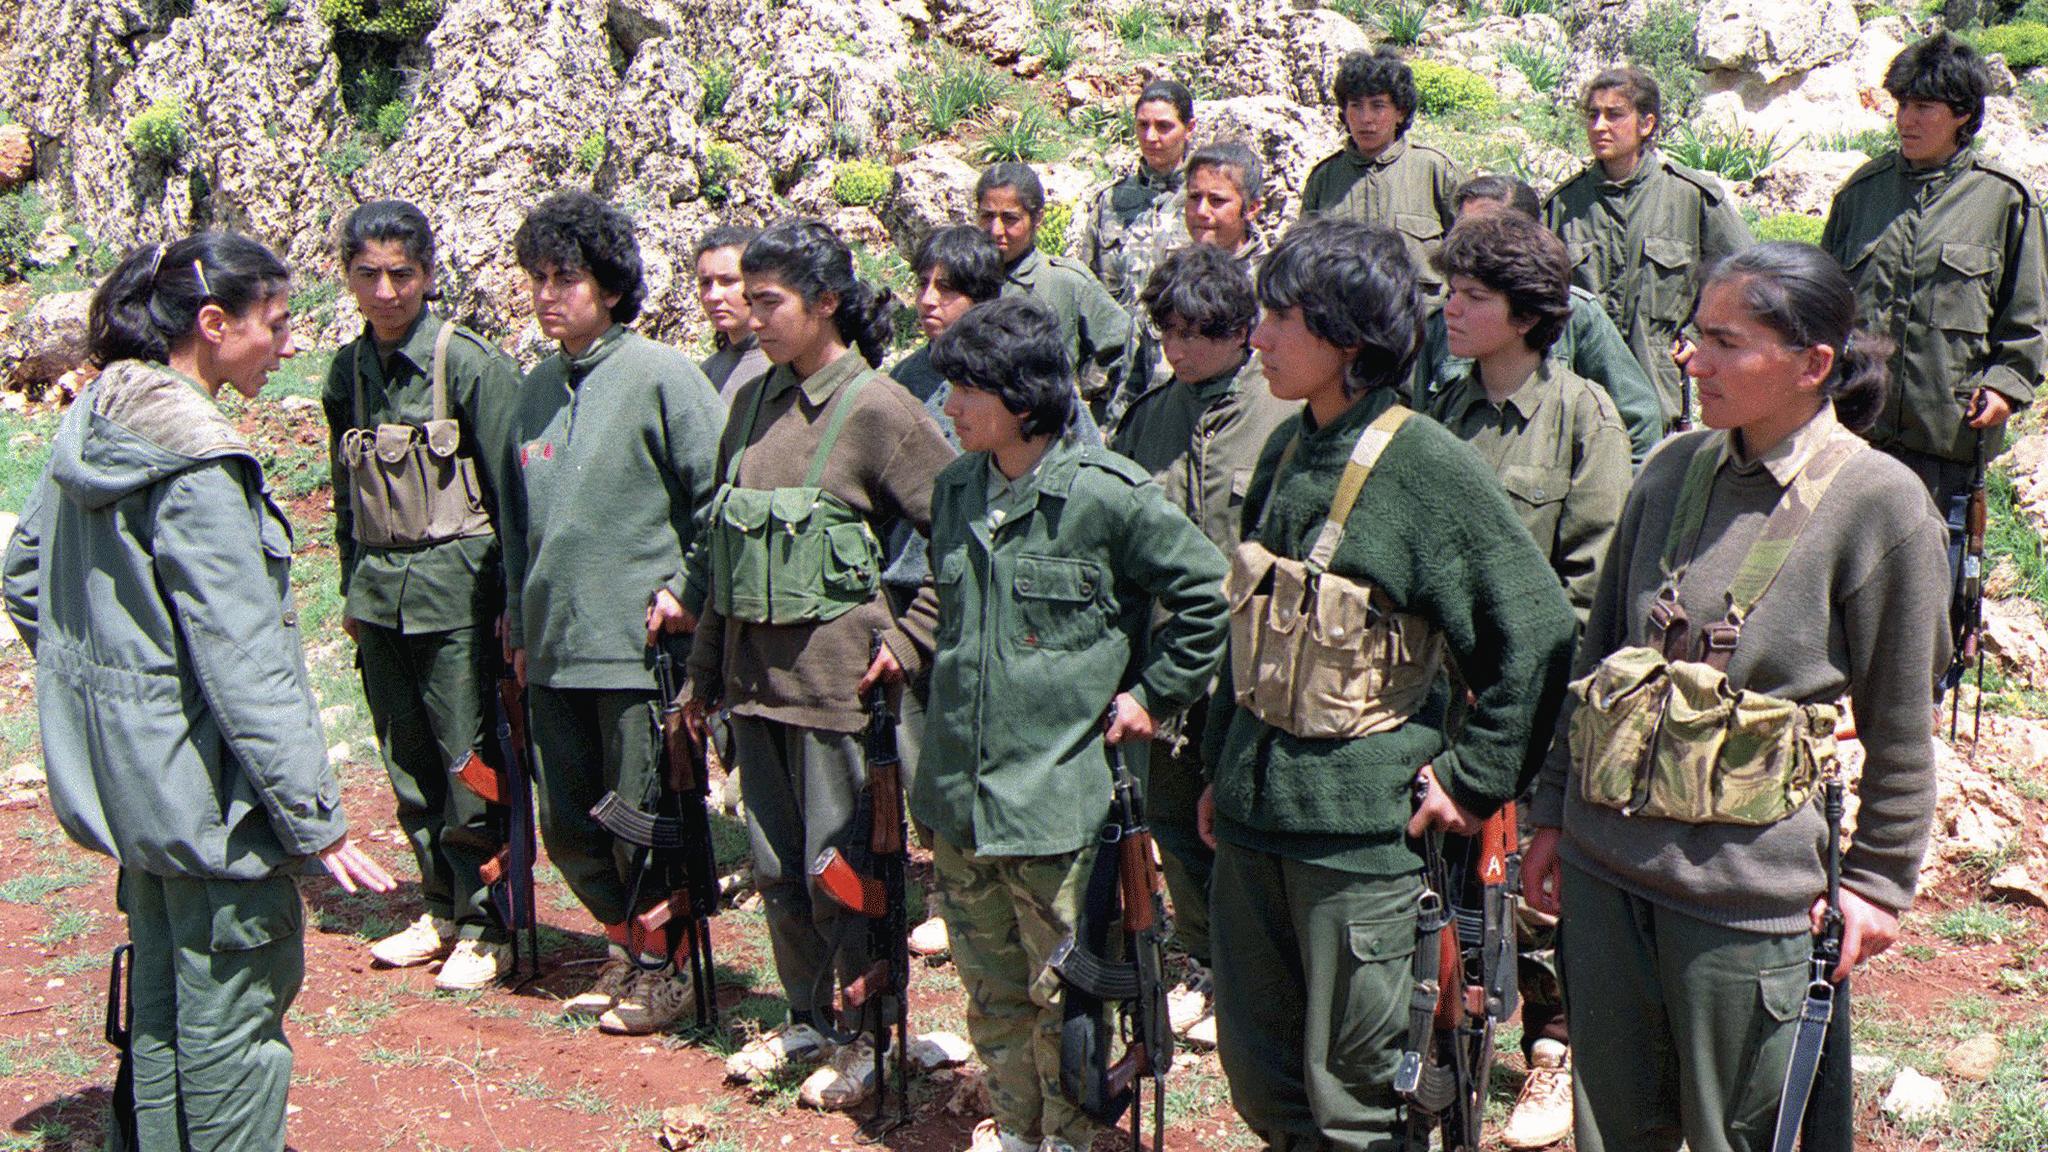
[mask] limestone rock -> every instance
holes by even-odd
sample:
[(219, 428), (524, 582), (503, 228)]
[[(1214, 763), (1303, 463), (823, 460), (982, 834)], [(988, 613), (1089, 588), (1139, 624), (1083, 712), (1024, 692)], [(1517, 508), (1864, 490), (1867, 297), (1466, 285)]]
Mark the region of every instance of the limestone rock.
[(1749, 71), (1768, 84), (1793, 73), (1802, 72), (1847, 52), (1855, 42), (1859, 25), (1852, 0), (1821, 0), (1817, 3), (1788, 4), (1767, 0), (1705, 0), (1699, 12), (1695, 45), (1703, 71)]
[(2048, 535), (2048, 431), (2038, 429), (2014, 441), (2000, 460), (2013, 482), (2015, 491), (2015, 507), (2025, 515), (2039, 534)]
[(28, 265), (40, 268), (52, 268), (69, 259), (78, 247), (77, 240), (65, 228), (61, 213), (51, 213), (27, 255)]
[(911, 1063), (921, 1070), (929, 1072), (937, 1069), (958, 1066), (973, 1058), (973, 1049), (967, 1041), (954, 1034), (942, 1032), (920, 1034), (911, 1043), (909, 1057)]
[(1336, 119), (1327, 108), (1312, 108), (1277, 96), (1246, 96), (1224, 100), (1198, 102), (1193, 137), (1197, 146), (1224, 139), (1236, 139), (1247, 144), (1265, 160), (1268, 198), (1261, 216), (1269, 232), (1286, 226), (1299, 211), (1298, 192), (1314, 165), (1342, 146), (1342, 136)]
[(1037, 31), (1037, 25), (1031, 6), (1012, 0), (933, 0), (930, 8), (940, 33), (946, 40), (998, 64), (1014, 64), (1027, 52)]
[(1852, 1076), (1858, 1080), (1882, 1080), (1891, 1076), (1897, 1065), (1889, 1058), (1875, 1053), (1862, 1052), (1851, 1054)]
[(1295, 9), (1287, 0), (1244, 0), (1232, 3), (1221, 0), (1200, 0), (1189, 7), (1189, 17), (1207, 31), (1201, 70), (1207, 89), (1227, 98), (1275, 94), (1312, 103), (1326, 103), (1330, 98), (1328, 92), (1301, 94), (1294, 89), (1294, 69), (1289, 60), (1289, 28)]
[(1825, 216), (1831, 206), (1833, 197), (1850, 175), (1870, 159), (1861, 152), (1814, 151), (1801, 149), (1786, 156), (1744, 188), (1738, 187), (1735, 194), (1764, 217), (1787, 212)]
[(15, 319), (0, 342), (0, 380), (9, 389), (37, 393), (84, 360), (87, 353), (87, 327), (91, 294), (89, 290), (53, 294), (36, 301), (29, 311)]
[(1372, 42), (1364, 30), (1343, 15), (1321, 7), (1292, 13), (1288, 19), (1285, 58), (1289, 89), (1297, 102), (1312, 106), (1329, 104), (1332, 99), (1332, 85), (1341, 60), (1350, 53), (1371, 50)]
[(759, 152), (778, 190), (795, 183), (813, 163), (842, 156), (886, 151), (899, 134), (898, 125), (908, 114), (911, 99), (900, 77), (912, 64), (904, 21), (882, 0), (824, 0), (775, 8), (774, 19), (729, 31), (728, 39), (739, 65), (719, 132), (725, 139), (746, 144)]
[(1779, 134), (1782, 142), (1885, 128), (1890, 124), (1894, 103), (1882, 87), (1886, 69), (1912, 36), (1897, 16), (1872, 20), (1857, 30), (1852, 22), (1853, 43), (1847, 52), (1814, 66), (1768, 79), (1760, 72), (1748, 68), (1708, 71), (1705, 77), (1699, 111), (1701, 118), (1738, 121), (1762, 135)]
[[(1935, 828), (1942, 857), (1954, 858), (1971, 853), (1984, 857), (2000, 854), (2015, 844), (2026, 821), (2025, 803), (1984, 768), (1967, 763), (1938, 739), (1935, 758), (1937, 789)], [(1987, 716), (1984, 720), (1989, 730), (2000, 717)]]
[(660, 1118), (660, 1130), (657, 1137), (657, 1144), (668, 1152), (686, 1152), (708, 1139), (716, 1125), (716, 1118), (702, 1107), (695, 1104), (663, 1108)]
[(2048, 687), (2048, 627), (2031, 601), (2021, 598), (1997, 600), (1987, 598), (1984, 603), (1982, 643), (1988, 661), (2013, 681)]
[(941, 145), (927, 145), (896, 169), (896, 182), (891, 192), (879, 206), (881, 220), (889, 229), (900, 252), (908, 256), (930, 231), (949, 224), (968, 222), (972, 208), (972, 191), (980, 172), (959, 155), (957, 149)]
[(1997, 1067), (2003, 1054), (2001, 1043), (1996, 1035), (1986, 1033), (1963, 1041), (1950, 1049), (1944, 1058), (1944, 1069), (1960, 1080), (1974, 1082), (1988, 1081)]
[(1948, 1093), (1941, 1083), (1910, 1068), (1902, 1068), (1880, 1105), (1884, 1114), (1896, 1120), (1909, 1123), (1935, 1120), (1947, 1114), (1949, 1103)]
[(12, 191), (32, 178), (35, 171), (35, 159), (33, 141), (27, 127), (17, 124), (0, 125), (0, 192)]
[(1986, 887), (1991, 894), (2007, 901), (2048, 909), (2048, 888), (2035, 878), (2024, 864), (2013, 864), (2001, 870), (1987, 881)]

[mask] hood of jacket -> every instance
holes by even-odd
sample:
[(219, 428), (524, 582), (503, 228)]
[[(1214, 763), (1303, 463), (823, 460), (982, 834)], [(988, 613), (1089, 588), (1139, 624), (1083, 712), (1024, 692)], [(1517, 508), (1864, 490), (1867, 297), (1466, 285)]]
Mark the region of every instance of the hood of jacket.
[(65, 421), (52, 448), (51, 479), (66, 497), (89, 509), (110, 505), (131, 492), (218, 456), (240, 455), (256, 461), (252, 447), (195, 381), (161, 364), (121, 360), (107, 367), (76, 403), (85, 408), (84, 417)]

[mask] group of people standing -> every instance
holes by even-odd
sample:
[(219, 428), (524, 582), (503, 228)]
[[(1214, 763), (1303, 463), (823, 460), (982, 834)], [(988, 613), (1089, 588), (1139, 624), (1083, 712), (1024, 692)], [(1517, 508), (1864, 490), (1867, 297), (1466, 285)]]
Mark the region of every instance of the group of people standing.
[[(1309, 176), (1295, 226), (1269, 234), (1261, 159), (1241, 142), (1193, 148), (1195, 101), (1179, 83), (1153, 82), (1134, 103), (1141, 165), (1089, 201), (1075, 259), (1035, 248), (1045, 192), (1028, 165), (995, 164), (974, 188), (974, 222), (934, 229), (914, 251), (919, 346), (891, 364), (893, 300), (856, 276), (848, 245), (817, 221), (713, 229), (694, 251), (697, 290), (717, 346), (702, 363), (632, 330), (646, 287), (631, 218), (585, 191), (555, 193), (513, 238), (550, 355), (525, 374), (487, 340), (433, 314), (435, 238), (417, 207), (379, 200), (347, 218), (338, 253), (366, 331), (336, 354), (325, 385), (346, 630), (420, 879), (421, 916), (370, 949), (381, 965), (439, 964), (438, 987), (480, 989), (508, 972), (511, 941), (479, 878), (499, 824), (448, 768), (485, 740), (483, 700), (500, 668), (524, 689), (542, 840), (609, 949), (594, 979), (562, 1006), (617, 1034), (661, 1031), (692, 1011), (699, 989), (631, 924), (657, 900), (591, 807), (658, 786), (657, 661), (686, 666), (684, 722), (737, 772), (787, 1018), (727, 1061), (741, 1080), (816, 1061), (842, 1104), (876, 1087), (832, 993), (859, 972), (840, 909), (810, 889), (809, 862), (848, 839), (864, 778), (862, 694), (879, 682), (900, 696), (909, 815), (932, 856), (936, 922), (917, 935), (957, 964), (993, 1107), (971, 1152), (1086, 1149), (1096, 1124), (1061, 1093), (1061, 993), (1047, 961), (1079, 924), (1111, 799), (1112, 744), (1141, 772), (1186, 961), (1170, 1001), (1175, 1031), (1218, 1048), (1237, 1111), (1269, 1149), (1392, 1149), (1407, 1131), (1394, 1073), (1406, 1039), (1424, 836), (1470, 835), (1501, 805), (1526, 804), (1523, 1043), (1531, 1073), (1502, 1137), (1513, 1148), (1749, 1150), (1769, 1143), (1826, 877), (1817, 782), (1832, 778), (1844, 699), (1866, 751), (1855, 840), (1841, 860), (1844, 973), (1894, 939), (1929, 835), (1934, 690), (1950, 658), (1949, 593), (1970, 463), (2042, 377), (2048, 300), (2039, 202), (1976, 148), (1986, 74), (1967, 45), (1937, 34), (1892, 63), (1901, 142), (1839, 192), (1821, 246), (1755, 244), (1718, 183), (1663, 156), (1656, 83), (1626, 67), (1596, 76), (1581, 98), (1593, 163), (1547, 198), (1408, 140), (1419, 100), (1409, 66), (1389, 51), (1344, 59), (1333, 86), (1348, 142)], [(76, 840), (116, 857), (135, 942), (138, 1146), (281, 1149), (290, 1058), (280, 1023), (303, 971), (295, 863), (317, 855), (345, 886), (393, 883), (348, 841), (302, 662), (286, 572), (292, 541), (251, 449), (211, 401), (224, 383), (251, 397), (292, 348), (284, 266), (248, 238), (212, 233), (131, 252), (94, 297), (91, 341), (103, 373), (72, 406), (6, 560), (6, 606), (34, 650), (53, 805)]]

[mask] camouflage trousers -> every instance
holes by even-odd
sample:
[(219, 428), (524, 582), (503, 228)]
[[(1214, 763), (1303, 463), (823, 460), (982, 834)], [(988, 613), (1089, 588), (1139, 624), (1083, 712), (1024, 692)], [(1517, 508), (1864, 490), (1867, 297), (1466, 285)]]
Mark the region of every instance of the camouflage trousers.
[(1097, 1126), (1062, 1096), (1059, 1086), (1062, 1003), (1058, 978), (1045, 966), (1054, 947), (1074, 931), (1096, 848), (1092, 844), (1074, 853), (1027, 857), (980, 856), (935, 835), (932, 844), (938, 903), (948, 929), (952, 955), (968, 997), (966, 1017), (971, 1042), (987, 1072), (994, 1119), (1002, 1131), (1035, 1143), (1048, 1136), (1087, 1149)]

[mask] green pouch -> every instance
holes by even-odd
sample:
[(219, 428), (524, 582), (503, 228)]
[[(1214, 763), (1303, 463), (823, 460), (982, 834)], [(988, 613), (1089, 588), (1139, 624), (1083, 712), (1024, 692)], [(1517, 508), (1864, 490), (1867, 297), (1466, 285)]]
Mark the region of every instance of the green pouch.
[(1659, 651), (1639, 646), (1618, 650), (1570, 688), (1581, 701), (1570, 722), (1569, 743), (1581, 800), (1630, 812), (1647, 790), (1647, 772), (1669, 686), (1669, 667)]
[(721, 577), (713, 581), (713, 604), (728, 619), (760, 623), (769, 617), (769, 580), (770, 554), (768, 540), (772, 491), (725, 486), (716, 495), (710, 513), (712, 570)]

